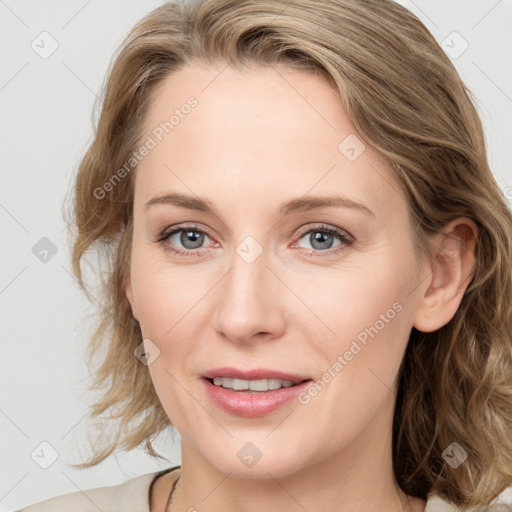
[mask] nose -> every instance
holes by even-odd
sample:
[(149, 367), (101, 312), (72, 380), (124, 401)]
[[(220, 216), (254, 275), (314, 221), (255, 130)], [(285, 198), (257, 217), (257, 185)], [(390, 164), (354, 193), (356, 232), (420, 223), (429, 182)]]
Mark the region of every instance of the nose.
[(283, 284), (268, 266), (268, 262), (264, 251), (255, 261), (249, 262), (245, 261), (238, 253), (234, 252), (231, 261), (230, 269), (216, 288), (215, 303), (215, 309), (212, 321), (213, 328), (219, 335), (231, 341), (244, 343), (253, 342), (259, 339), (270, 340), (282, 336), (286, 326), (284, 288)]

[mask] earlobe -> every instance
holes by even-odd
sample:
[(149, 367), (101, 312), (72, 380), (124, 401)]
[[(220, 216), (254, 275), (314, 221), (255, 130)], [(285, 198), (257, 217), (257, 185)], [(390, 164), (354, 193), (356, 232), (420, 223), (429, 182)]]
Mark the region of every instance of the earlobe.
[(129, 278), (129, 276), (125, 278), (125, 283), (124, 290), (132, 311), (132, 315), (137, 322), (139, 321), (137, 312), (136, 311), (135, 303), (134, 299), (130, 276)]
[(475, 249), (478, 232), (477, 226), (470, 218), (460, 217), (446, 226), (433, 242), (437, 248), (431, 266), (431, 272), (428, 281), (429, 285), (417, 305), (413, 326), (418, 330), (424, 332), (432, 332), (447, 324), (454, 316), (461, 302), (467, 287), (471, 280), (475, 262)]

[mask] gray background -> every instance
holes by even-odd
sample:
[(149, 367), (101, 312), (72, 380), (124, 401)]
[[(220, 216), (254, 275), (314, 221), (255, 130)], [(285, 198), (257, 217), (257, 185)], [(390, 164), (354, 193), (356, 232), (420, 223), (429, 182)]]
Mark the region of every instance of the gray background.
[[(0, 140), (1, 156), (0, 221), (1, 225), (0, 278), (1, 349), (0, 370), (1, 389), (0, 418), (1, 439), (0, 511), (11, 511), (48, 497), (98, 486), (115, 485), (137, 475), (180, 463), (179, 434), (170, 432), (162, 435), (155, 446), (168, 455), (169, 462), (153, 462), (139, 450), (110, 457), (94, 468), (82, 471), (71, 468), (67, 464), (80, 461), (85, 452), (85, 417), (91, 397), (86, 392), (88, 373), (82, 358), (91, 325), (91, 307), (79, 291), (70, 273), (70, 250), (67, 244), (62, 206), (78, 162), (92, 136), (92, 109), (112, 54), (132, 25), (162, 1), (112, 0), (106, 3), (95, 0), (28, 1), (0, 0)], [(485, 126), (491, 166), (499, 184), (512, 200), (511, 141), (512, 77), (510, 57), (512, 53), (512, 0), (445, 1), (441, 0), (402, 0), (425, 24), (452, 57), (462, 77), (478, 99), (477, 106)], [(59, 456), (46, 470), (40, 466), (50, 463), (53, 449)], [(49, 56), (45, 54), (57, 43), (59, 47)], [(459, 55), (466, 40), (470, 46)]]

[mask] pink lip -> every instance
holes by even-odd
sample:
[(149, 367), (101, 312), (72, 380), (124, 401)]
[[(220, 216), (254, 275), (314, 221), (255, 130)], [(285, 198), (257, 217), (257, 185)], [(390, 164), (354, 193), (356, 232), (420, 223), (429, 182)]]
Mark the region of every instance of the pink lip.
[(300, 393), (309, 385), (309, 380), (288, 388), (282, 388), (261, 393), (251, 393), (243, 391), (234, 391), (220, 387), (215, 385), (205, 378), (202, 381), (204, 384), (206, 392), (213, 402), (227, 412), (235, 415), (246, 417), (256, 417), (268, 414), (276, 410), (290, 400), (294, 399)]
[[(254, 417), (263, 416), (276, 410), (287, 402), (297, 397), (309, 384), (311, 379), (301, 377), (297, 375), (270, 370), (258, 369), (247, 371), (243, 371), (231, 368), (220, 368), (210, 371), (203, 375), (202, 381), (205, 387), (205, 391), (212, 401), (226, 412), (245, 417)], [(216, 386), (209, 380), (217, 376), (253, 380), (269, 378), (301, 382), (291, 387), (259, 393), (244, 391), (235, 391)]]
[(270, 369), (260, 369), (242, 370), (230, 367), (213, 368), (201, 375), (206, 378), (223, 377), (230, 378), (234, 378), (246, 380), (272, 379), (287, 380), (295, 382), (300, 382), (311, 378), (308, 376), (301, 376), (296, 374), (288, 373)]

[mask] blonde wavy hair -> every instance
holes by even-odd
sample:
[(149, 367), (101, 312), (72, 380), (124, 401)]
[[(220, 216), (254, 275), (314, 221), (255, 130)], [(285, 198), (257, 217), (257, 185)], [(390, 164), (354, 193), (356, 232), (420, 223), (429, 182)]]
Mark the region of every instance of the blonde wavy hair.
[[(81, 161), (72, 191), (72, 265), (82, 291), (88, 292), (81, 263), (86, 253), (99, 254), (102, 270), (94, 296), (99, 306), (97, 327), (86, 350), (93, 380), (91, 390), (101, 391), (91, 410), (89, 419), (96, 420), (109, 411), (108, 423), (115, 424), (114, 434), (97, 437), (92, 443), (94, 455), (86, 462), (74, 467), (93, 467), (119, 448), (129, 451), (143, 444), (149, 456), (163, 458), (153, 449), (154, 438), (171, 424), (155, 392), (148, 369), (133, 354), (143, 339), (139, 325), (133, 318), (124, 290), (131, 249), (135, 172), (129, 173), (101, 199), (95, 194), (140, 146), (142, 124), (155, 91), (164, 78), (196, 59), (240, 68), (248, 64), (282, 64), (321, 75), (338, 89), (348, 114), (361, 137), (380, 152), (395, 173), (407, 199), (417, 229), (415, 242), (421, 259), (432, 255), (428, 237), (458, 216), (470, 217), (479, 227), (474, 273), (453, 320), (436, 332), (422, 333), (413, 328), (401, 368), (393, 430), (393, 461), (396, 480), (405, 493), (426, 499), (431, 489), (459, 506), (486, 505), (512, 482), (512, 212), (488, 165), (482, 126), (471, 95), (452, 64), (428, 30), (411, 12), (390, 0), (297, 0), (285, 3), (279, 0), (184, 0), (163, 4), (138, 22), (123, 41), (108, 71), (93, 139)], [(456, 440), (470, 455), (456, 470), (446, 464), (441, 453)]]

